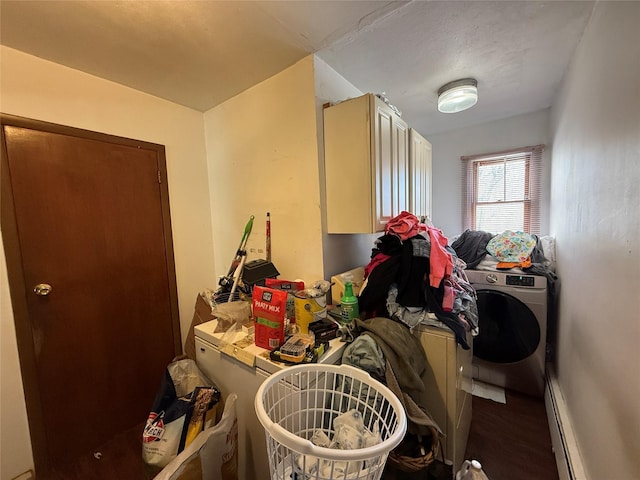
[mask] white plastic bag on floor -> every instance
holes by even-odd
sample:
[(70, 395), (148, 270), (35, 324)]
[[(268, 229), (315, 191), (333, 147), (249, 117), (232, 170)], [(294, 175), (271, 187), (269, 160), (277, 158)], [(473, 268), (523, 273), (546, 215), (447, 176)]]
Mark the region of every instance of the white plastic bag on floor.
[(220, 391), (200, 370), (194, 360), (188, 358), (175, 361), (168, 365), (159, 390), (154, 401), (142, 434), (142, 457), (149, 470), (158, 472), (189, 445), (203, 430), (216, 424), (222, 408)]
[(233, 393), (227, 397), (222, 417), (216, 425), (203, 431), (175, 458), (156, 476), (153, 480), (238, 480), (238, 432), (236, 406), (237, 395)]

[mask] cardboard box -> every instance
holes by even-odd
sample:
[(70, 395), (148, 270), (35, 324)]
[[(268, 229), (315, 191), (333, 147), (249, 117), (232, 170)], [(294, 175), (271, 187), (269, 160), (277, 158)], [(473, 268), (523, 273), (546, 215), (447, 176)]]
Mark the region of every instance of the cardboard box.
[(198, 294), (195, 302), (194, 313), (187, 337), (184, 344), (184, 354), (195, 361), (195, 335), (194, 328), (198, 325), (216, 319), (212, 312), (211, 306), (209, 304), (200, 294)]
[(358, 296), (364, 281), (364, 267), (360, 267), (335, 275), (331, 277), (331, 299), (333, 305), (339, 305), (344, 294), (344, 287), (347, 281), (351, 281), (352, 283), (354, 296)]

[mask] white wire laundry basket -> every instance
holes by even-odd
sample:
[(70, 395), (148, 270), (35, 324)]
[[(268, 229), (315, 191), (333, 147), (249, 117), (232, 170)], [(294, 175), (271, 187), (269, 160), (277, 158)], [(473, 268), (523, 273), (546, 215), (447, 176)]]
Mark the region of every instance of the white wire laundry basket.
[[(380, 480), (389, 452), (398, 445), (405, 435), (407, 424), (404, 408), (393, 392), (362, 370), (346, 365), (328, 365), (310, 364), (288, 367), (267, 378), (258, 389), (255, 400), (256, 415), (265, 430), (268, 455), (272, 480)], [(372, 446), (348, 450), (321, 447), (313, 444), (310, 439), (319, 430), (333, 439), (333, 421), (337, 416), (354, 409), (361, 413), (365, 429), (371, 432), (379, 432), (381, 442)]]

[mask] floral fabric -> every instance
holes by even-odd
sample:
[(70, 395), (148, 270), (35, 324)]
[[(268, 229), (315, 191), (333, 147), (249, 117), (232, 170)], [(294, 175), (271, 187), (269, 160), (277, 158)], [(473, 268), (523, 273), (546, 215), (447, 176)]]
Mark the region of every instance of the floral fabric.
[(526, 261), (530, 256), (536, 244), (536, 240), (532, 235), (519, 231), (515, 232), (507, 230), (502, 233), (495, 236), (489, 241), (486, 248), (487, 252), (492, 255), (501, 262), (515, 262), (520, 263)]

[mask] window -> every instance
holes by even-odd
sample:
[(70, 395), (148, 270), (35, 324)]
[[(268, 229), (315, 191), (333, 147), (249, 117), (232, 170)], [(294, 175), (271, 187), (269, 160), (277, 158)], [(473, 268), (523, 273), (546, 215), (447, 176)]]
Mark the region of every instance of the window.
[(462, 163), (462, 189), (463, 229), (479, 230), (497, 234), (505, 230), (520, 231), (540, 235), (540, 185), (543, 144), (504, 152), (461, 157)]

